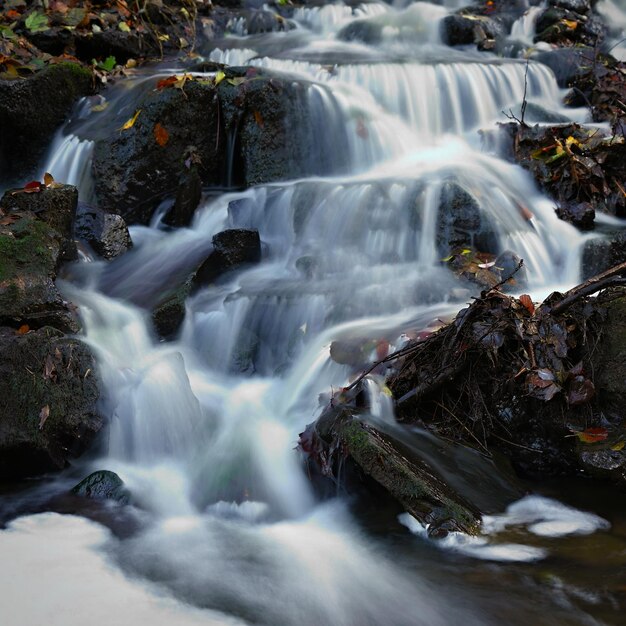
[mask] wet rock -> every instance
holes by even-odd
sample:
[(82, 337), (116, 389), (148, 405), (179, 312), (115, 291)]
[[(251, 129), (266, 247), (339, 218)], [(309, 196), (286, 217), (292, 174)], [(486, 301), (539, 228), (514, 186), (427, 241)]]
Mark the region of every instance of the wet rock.
[(626, 262), (626, 233), (620, 231), (607, 237), (597, 238), (587, 241), (584, 246), (581, 265), (582, 279), (585, 280), (619, 264)]
[(565, 0), (557, 5), (549, 6), (537, 17), (535, 42), (544, 42), (564, 46), (581, 45), (593, 47), (600, 44), (606, 36), (607, 30), (600, 17), (588, 13), (588, 3)]
[[(158, 205), (166, 195), (174, 195), (190, 146), (194, 146), (202, 162), (200, 169), (202, 179), (209, 184), (217, 184), (221, 179), (221, 174), (224, 133), (218, 133), (219, 106), (215, 89), (192, 81), (182, 90), (173, 88), (147, 92), (137, 106), (141, 113), (132, 128), (125, 132), (114, 131), (107, 137), (96, 142), (93, 160), (93, 168), (96, 184), (95, 191), (99, 206), (107, 212), (119, 213), (130, 223), (147, 222)], [(155, 140), (154, 130), (157, 123), (168, 133), (167, 143), (161, 147)]]
[(300, 436), (300, 447), (327, 477), (334, 477), (344, 463), (353, 463), (367, 479), (372, 480), (395, 499), (412, 515), (422, 523), (441, 530), (441, 537), (446, 530), (476, 534), (482, 521), (479, 511), (442, 480), (428, 463), (392, 437), (364, 421), (349, 409), (331, 407)]
[(594, 350), (594, 382), (599, 399), (603, 404), (608, 412), (613, 412), (623, 420), (623, 408), (626, 404), (626, 296), (624, 290), (616, 290), (606, 296), (606, 318), (602, 324), (601, 338)]
[(522, 263), (522, 259), (514, 251), (506, 250), (499, 254), (495, 260), (495, 265), (499, 274), (500, 281), (510, 280), (511, 278), (514, 280), (517, 287), (525, 287), (527, 280), (526, 271)]
[[(121, 214), (129, 222), (147, 222), (164, 197), (175, 196), (190, 148), (200, 157), (197, 171), (204, 186), (246, 186), (301, 176), (307, 173), (326, 173), (330, 168), (329, 159), (341, 158), (341, 132), (333, 133), (336, 147), (332, 152), (320, 146), (319, 129), (309, 123), (308, 84), (273, 76), (252, 68), (232, 69), (216, 88), (212, 81), (188, 81), (183, 89), (169, 88), (147, 91), (135, 106), (142, 111), (132, 128), (124, 132), (112, 131), (104, 138), (96, 138), (93, 163), (98, 203), (104, 210)], [(162, 147), (155, 140), (155, 128), (158, 123), (166, 130), (168, 139)], [(114, 121), (118, 128), (127, 120), (121, 116)]]
[(583, 46), (579, 47), (575, 47), (557, 48), (552, 50), (539, 52), (533, 55), (532, 59), (547, 66), (554, 72), (559, 87), (567, 87), (571, 86), (574, 80), (584, 75), (587, 71), (588, 64), (593, 61), (594, 55), (593, 48)]
[(0, 201), (0, 207), (6, 214), (13, 211), (30, 212), (54, 229), (58, 234), (61, 245), (61, 254), (58, 262), (76, 259), (76, 248), (73, 242), (73, 230), (78, 204), (78, 191), (76, 187), (69, 185), (59, 185), (54, 187), (46, 188), (37, 193), (22, 193), (18, 190), (12, 190), (5, 193)]
[(382, 35), (383, 25), (372, 21), (363, 19), (365, 20), (356, 20), (351, 22), (339, 31), (337, 38), (344, 41), (360, 41), (372, 45), (378, 44), (382, 39)]
[(76, 64), (70, 63), (61, 63), (47, 67), (30, 78), (11, 80), (0, 80), (0, 170), (4, 184), (22, 183), (33, 177), (34, 170), (48, 146), (54, 132), (66, 119), (77, 99), (91, 93), (93, 89), (92, 75), (90, 71)]
[(464, 15), (449, 15), (442, 20), (440, 28), (443, 42), (451, 46), (455, 46), (475, 44), (480, 44), (483, 48), (488, 40), (493, 40), (505, 34), (505, 28), (499, 23), (486, 16)]
[(66, 230), (73, 218), (77, 197), (75, 188), (66, 186), (59, 189), (45, 189), (39, 193), (29, 194), (7, 192), (0, 202), (5, 222), (0, 228), (0, 324), (7, 324), (17, 328), (24, 325), (34, 328), (50, 325), (66, 332), (77, 332), (78, 325), (70, 308), (57, 291), (54, 281), (61, 262), (71, 255), (67, 251), (75, 249), (72, 242), (52, 227), (50, 222)]
[(186, 310), (185, 306), (185, 302), (191, 291), (191, 277), (176, 289), (164, 299), (154, 308), (152, 316), (154, 327), (159, 336), (164, 339), (170, 339), (178, 333), (184, 319)]
[(446, 182), (442, 187), (437, 222), (436, 240), (438, 252), (441, 258), (447, 257), (455, 248), (472, 247), (482, 251), (490, 251), (495, 250), (496, 241), (490, 225), (485, 223), (477, 200), (459, 184), (454, 182)]
[(0, 327), (0, 478), (26, 477), (64, 468), (70, 460), (83, 452), (102, 427), (103, 421), (96, 406), (99, 395), (97, 375), (93, 356), (85, 344), (49, 327), (21, 334), (10, 328)]
[(185, 162), (189, 162), (189, 168), (185, 167), (181, 176), (174, 205), (165, 217), (164, 222), (169, 225), (174, 227), (187, 226), (192, 222), (193, 215), (201, 200), (202, 194), (202, 180), (196, 164), (190, 162), (190, 156)]
[(114, 472), (106, 470), (99, 470), (89, 475), (74, 487), (71, 490), (75, 495), (86, 498), (98, 500), (112, 500), (126, 505), (130, 499), (130, 494), (121, 478)]
[(556, 213), (559, 218), (572, 224), (581, 230), (590, 230), (594, 228), (595, 216), (595, 210), (591, 203), (587, 202), (571, 202), (569, 203), (562, 203), (557, 206)]
[(108, 213), (98, 208), (81, 203), (78, 208), (74, 228), (75, 237), (85, 242), (101, 257), (108, 260), (121, 255), (132, 247), (132, 243), (126, 223), (120, 215)]
[(626, 455), (623, 450), (601, 449), (603, 450), (584, 450), (580, 452), (580, 464), (589, 475), (600, 478), (609, 480), (622, 488), (626, 488)]
[(200, 287), (211, 283), (228, 271), (245, 265), (259, 262), (261, 258), (261, 249), (259, 233), (254, 230), (234, 229), (221, 232), (214, 236), (212, 241), (214, 249), (209, 256), (198, 269), (193, 280), (194, 287)]

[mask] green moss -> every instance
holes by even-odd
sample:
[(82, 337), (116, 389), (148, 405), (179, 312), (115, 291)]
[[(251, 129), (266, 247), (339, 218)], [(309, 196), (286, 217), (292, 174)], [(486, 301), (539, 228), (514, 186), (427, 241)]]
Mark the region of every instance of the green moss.
[(12, 235), (0, 235), (0, 281), (9, 280), (25, 272), (41, 273), (50, 274), (55, 270), (56, 256), (49, 246), (54, 233), (44, 222), (30, 218), (23, 218), (14, 224), (11, 230)]

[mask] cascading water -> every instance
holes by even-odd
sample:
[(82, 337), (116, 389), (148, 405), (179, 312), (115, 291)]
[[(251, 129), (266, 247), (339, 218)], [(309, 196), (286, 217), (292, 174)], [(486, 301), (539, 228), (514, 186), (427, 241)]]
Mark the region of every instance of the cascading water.
[[(475, 236), (488, 236), (494, 253), (512, 250), (525, 259), (528, 289), (535, 297), (577, 279), (582, 235), (556, 218), (552, 207), (521, 169), (480, 150), (476, 131), (503, 119), (502, 110), (518, 110), (524, 95), (546, 109), (583, 120), (581, 112), (564, 110), (554, 76), (546, 66), (475, 56), (464, 62), (429, 35), (416, 40), (401, 36), (402, 28), (434, 33), (447, 9), (416, 3), (402, 10), (375, 3), (354, 8), (340, 4), (294, 11), (297, 30), (258, 38), (225, 40), (206, 57), (223, 63), (261, 66), (309, 80), (309, 105), (320, 135), (346, 132), (349, 150), (345, 170), (333, 177), (310, 177), (224, 194), (200, 206), (189, 228), (132, 227), (135, 249), (110, 265), (95, 262), (80, 268), (81, 286), (64, 284), (65, 294), (80, 307), (86, 340), (98, 355), (110, 425), (104, 454), (89, 465), (119, 472), (138, 505), (130, 514), (138, 530), (129, 538), (117, 538), (87, 521), (50, 514), (15, 521), (0, 539), (21, 556), (23, 536), (34, 531), (54, 542), (63, 528), (77, 536), (68, 549), (76, 560), (90, 554), (88, 581), (101, 581), (114, 597), (125, 584), (137, 606), (115, 623), (136, 623), (170, 616), (175, 623), (388, 625), (597, 623), (586, 612), (536, 589), (532, 607), (486, 567), (456, 560), (455, 552), (492, 560), (530, 561), (549, 555), (550, 545), (522, 545), (543, 522), (544, 538), (555, 524), (567, 534), (591, 533), (607, 523), (545, 499), (525, 500), (488, 522), (489, 532), (503, 539), (482, 538), (469, 546), (451, 538), (448, 551), (402, 534), (402, 546), (364, 531), (342, 497), (320, 504), (295, 449), (298, 433), (319, 413), (319, 399), (354, 373), (328, 357), (333, 340), (389, 340), (391, 347), (401, 345), (405, 329), (418, 330), (458, 309), (472, 294), (458, 291), (449, 271), (441, 266), (438, 234), (445, 220), (445, 191), (454, 185), (475, 200), (481, 225)], [(212, 235), (228, 228), (258, 229), (264, 246), (263, 263), (189, 297), (184, 325), (177, 340), (160, 344), (153, 335), (146, 308), (209, 252)], [(95, 123), (89, 115), (54, 144), (46, 167), (57, 179), (78, 185), (89, 198), (91, 141), (78, 139)], [(487, 462), (428, 441), (425, 433), (406, 433), (407, 444), (428, 452), (436, 463), (488, 479)], [(347, 26), (366, 21), (381, 28), (378, 48), (336, 38)], [(368, 381), (374, 418), (395, 429), (390, 405), (375, 376)], [(140, 78), (109, 101), (109, 108), (123, 117), (144, 85)], [(73, 612), (63, 624), (81, 623), (91, 611), (91, 596), (72, 599)], [(118, 580), (93, 553), (103, 549), (135, 582)], [(479, 593), (468, 575), (475, 566), (492, 586), (492, 594)], [(174, 595), (165, 604), (154, 601), (155, 584)], [(405, 513), (400, 522), (419, 535), (421, 527)], [(531, 532), (505, 535), (511, 524), (528, 525)], [(508, 494), (493, 505), (492, 513), (502, 512), (511, 499)], [(21, 623), (40, 623), (35, 610)]]

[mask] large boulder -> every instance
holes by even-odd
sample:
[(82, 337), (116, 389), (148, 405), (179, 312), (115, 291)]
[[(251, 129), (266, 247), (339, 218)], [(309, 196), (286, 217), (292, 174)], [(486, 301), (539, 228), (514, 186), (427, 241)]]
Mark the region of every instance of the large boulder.
[(93, 93), (93, 81), (91, 72), (77, 64), (65, 62), (55, 65), (51, 65), (28, 79), (0, 80), (0, 178), (7, 184), (26, 181), (33, 176), (34, 171), (50, 142), (52, 135), (66, 119), (78, 98)]
[(34, 328), (51, 325), (65, 332), (76, 332), (78, 327), (70, 308), (60, 295), (54, 283), (60, 263), (75, 257), (75, 246), (70, 238), (77, 201), (76, 187), (62, 186), (58, 188), (49, 188), (33, 194), (17, 190), (7, 192), (0, 201), (0, 213), (4, 216), (0, 228), (0, 323), (17, 327), (24, 325)]
[(99, 470), (89, 475), (74, 487), (72, 488), (71, 492), (80, 497), (95, 500), (110, 500), (118, 502), (121, 504), (127, 504), (130, 499), (130, 494), (121, 478), (114, 472), (107, 470)]
[(161, 83), (161, 89), (146, 90), (134, 105), (140, 113), (131, 128), (119, 130), (126, 120), (122, 117), (115, 120), (105, 137), (96, 137), (93, 163), (98, 203), (104, 210), (119, 213), (131, 222), (147, 222), (163, 198), (174, 196), (184, 174), (191, 164), (189, 155), (193, 154), (197, 172), (204, 186), (249, 186), (312, 174), (327, 174), (336, 162), (341, 162), (346, 146), (341, 128), (335, 132), (329, 123), (321, 131), (311, 123), (310, 85), (251, 68), (224, 68), (225, 75), (218, 81), (212, 79), (186, 80), (177, 87)]
[(71, 458), (78, 456), (86, 449), (103, 425), (103, 420), (97, 411), (98, 381), (93, 355), (84, 344), (50, 327), (21, 334), (10, 328), (0, 326), (0, 478), (18, 478), (64, 468)]
[(97, 411), (98, 385), (93, 356), (85, 344), (63, 333), (78, 331), (78, 326), (71, 305), (63, 300), (54, 283), (60, 264), (75, 253), (71, 236), (77, 200), (76, 189), (68, 185), (27, 193), (22, 190), (7, 192), (0, 202), (0, 478), (17, 478), (63, 468), (71, 458), (83, 452), (103, 424)]

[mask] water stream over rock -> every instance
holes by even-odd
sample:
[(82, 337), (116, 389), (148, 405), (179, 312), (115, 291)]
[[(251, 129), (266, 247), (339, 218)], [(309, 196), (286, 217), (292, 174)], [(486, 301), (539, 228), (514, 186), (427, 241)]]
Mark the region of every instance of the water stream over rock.
[[(57, 623), (131, 623), (311, 625), (588, 624), (614, 623), (600, 591), (583, 591), (587, 582), (568, 583), (565, 570), (583, 564), (566, 544), (568, 536), (602, 545), (624, 541), (624, 510), (611, 521), (622, 529), (609, 537), (607, 520), (545, 498), (519, 500), (519, 492), (489, 476), (497, 471), (479, 455), (465, 455), (419, 431), (406, 434), (408, 444), (430, 455), (442, 474), (460, 472), (467, 490), (485, 491), (485, 511), (490, 514), (484, 536), (470, 544), (452, 537), (441, 545), (426, 539), (416, 521), (400, 511), (371, 511), (359, 517), (339, 485), (335, 499), (321, 501), (295, 448), (299, 433), (315, 418), (330, 389), (345, 385), (355, 368), (329, 358), (333, 341), (402, 344), (405, 331), (418, 332), (462, 307), (478, 289), (458, 282), (440, 260), (450, 252), (450, 232), (459, 227), (493, 256), (510, 250), (526, 262), (525, 289), (535, 298), (577, 282), (584, 235), (555, 216), (553, 206), (522, 169), (505, 161), (484, 133), (509, 112), (518, 115), (524, 94), (540, 113), (586, 122), (586, 112), (565, 108), (553, 72), (542, 64), (442, 47), (438, 24), (455, 3), (438, 6), (418, 2), (401, 9), (379, 3), (295, 9), (291, 31), (249, 36), (241, 25), (202, 53), (213, 62), (262, 68), (307, 85), (308, 120), (318, 141), (298, 178), (205, 196), (189, 227), (169, 229), (154, 215), (151, 225), (131, 227), (134, 249), (113, 262), (92, 261), (73, 268), (62, 289), (80, 308), (86, 341), (97, 353), (104, 389), (103, 410), (111, 422), (100, 452), (46, 487), (60, 494), (73, 480), (101, 467), (120, 474), (133, 498), (123, 515), (112, 506), (106, 527), (83, 518), (47, 513), (18, 518), (0, 533), (0, 578), (12, 589), (47, 595), (43, 607), (13, 602), (8, 624), (39, 624), (55, 605), (71, 607)], [(196, 291), (187, 299), (184, 323), (174, 341), (160, 342), (152, 326), (151, 308), (210, 252), (212, 236), (228, 229), (257, 229), (262, 243), (262, 261)], [(93, 200), (91, 165), (97, 121), (87, 104), (55, 142), (42, 169), (80, 188), (82, 200)], [(129, 118), (139, 97), (154, 85), (154, 75), (135, 77), (106, 95), (118, 118)], [(26, 584), (38, 552), (51, 545), (56, 574)], [(374, 414), (393, 428), (392, 410), (375, 378), (371, 380)], [(471, 199), (471, 214), (462, 225), (450, 222), (450, 203), (457, 193)], [(513, 38), (531, 40), (534, 8), (513, 27)], [(315, 168), (322, 154), (331, 163), (333, 141), (337, 142), (336, 164), (329, 176)], [(16, 498), (36, 499), (37, 485)], [(546, 559), (535, 575), (531, 564)], [(506, 570), (500, 561), (517, 563)]]

